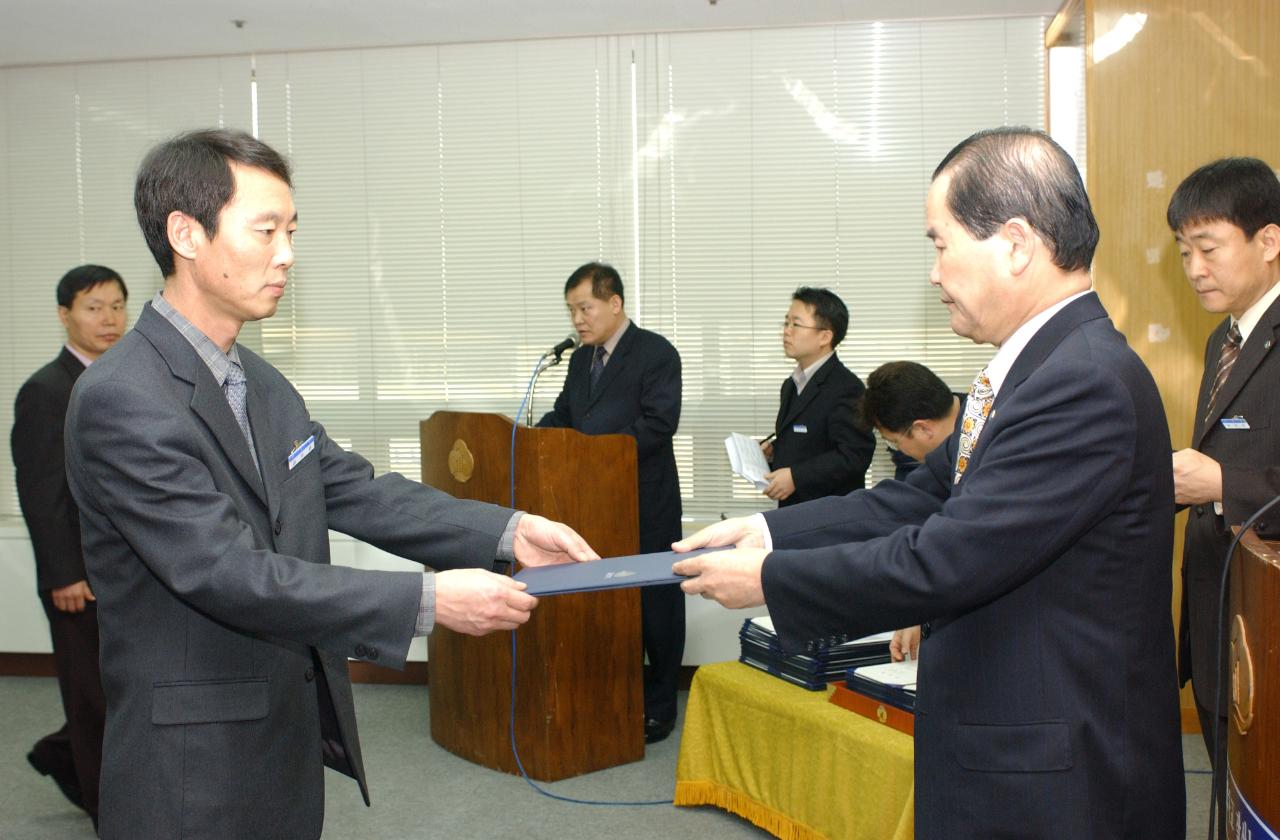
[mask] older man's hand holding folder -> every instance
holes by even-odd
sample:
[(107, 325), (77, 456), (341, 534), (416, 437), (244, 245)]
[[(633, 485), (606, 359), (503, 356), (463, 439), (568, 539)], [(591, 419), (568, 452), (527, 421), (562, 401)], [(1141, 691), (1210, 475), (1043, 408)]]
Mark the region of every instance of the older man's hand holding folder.
[[(686, 579), (672, 569), (677, 560), (691, 555), (673, 552), (656, 552), (647, 554), (614, 557), (582, 563), (574, 563), (523, 569), (514, 576), (515, 580), (525, 584), (527, 595), (539, 596), (612, 589), (631, 588), (676, 583)], [(699, 554), (719, 549), (707, 548), (693, 554)]]

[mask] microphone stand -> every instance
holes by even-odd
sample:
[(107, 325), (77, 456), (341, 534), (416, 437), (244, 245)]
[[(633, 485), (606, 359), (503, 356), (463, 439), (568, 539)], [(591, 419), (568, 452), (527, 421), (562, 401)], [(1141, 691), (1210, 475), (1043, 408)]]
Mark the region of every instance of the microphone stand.
[(525, 420), (525, 425), (531, 427), (534, 423), (534, 392), (538, 385), (538, 379), (548, 367), (553, 367), (559, 364), (559, 357), (552, 357), (552, 351), (547, 350), (538, 361), (538, 366), (534, 371), (534, 375), (529, 381), (529, 394), (526, 395), (529, 402), (529, 412)]
[(538, 378), (544, 371), (561, 363), (561, 354), (554, 354), (550, 350), (545, 352), (539, 359), (535, 370), (531, 378), (525, 400), (528, 406), (526, 421), (526, 426), (531, 428), (534, 424), (533, 417), (534, 412), (533, 407), (535, 389)]

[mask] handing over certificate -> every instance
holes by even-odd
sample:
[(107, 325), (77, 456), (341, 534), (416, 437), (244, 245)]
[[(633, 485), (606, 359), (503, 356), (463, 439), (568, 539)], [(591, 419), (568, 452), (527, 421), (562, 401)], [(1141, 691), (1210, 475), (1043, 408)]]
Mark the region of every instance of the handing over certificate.
[(720, 548), (706, 548), (682, 553), (662, 552), (602, 559), (594, 561), (525, 568), (514, 575), (515, 580), (526, 582), (528, 594), (539, 596), (678, 583), (686, 578), (671, 572), (672, 565), (680, 560)]

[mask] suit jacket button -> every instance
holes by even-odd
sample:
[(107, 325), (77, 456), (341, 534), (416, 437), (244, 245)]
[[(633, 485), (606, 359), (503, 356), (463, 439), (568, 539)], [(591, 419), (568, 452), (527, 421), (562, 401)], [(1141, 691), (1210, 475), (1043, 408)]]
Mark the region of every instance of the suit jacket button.
[(1195, 505), (1195, 512), (1197, 516), (1202, 516), (1204, 513), (1204, 509), (1203, 505)]
[(368, 650), (365, 645), (361, 643), (356, 645), (355, 650), (357, 657), (362, 658), (367, 658)]
[(273, 531), (275, 535), (279, 536), (282, 531), (282, 522), (280, 518), (277, 518), (273, 525)]
[(931, 634), (931, 623), (926, 622), (921, 625), (921, 639), (928, 639)]
[(376, 661), (379, 657), (379, 653), (376, 647), (370, 646), (367, 653), (368, 659), (371, 661)]
[(304, 674), (304, 678), (306, 682), (310, 682), (314, 681), (315, 677), (315, 670), (313, 666), (308, 666), (305, 670)]

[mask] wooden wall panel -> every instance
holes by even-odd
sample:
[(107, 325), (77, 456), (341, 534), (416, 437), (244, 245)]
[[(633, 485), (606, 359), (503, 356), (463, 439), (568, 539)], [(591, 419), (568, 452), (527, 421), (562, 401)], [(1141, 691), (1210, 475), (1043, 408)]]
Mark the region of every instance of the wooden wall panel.
[[(1164, 212), (1176, 185), (1198, 165), (1227, 155), (1252, 155), (1280, 166), (1280, 1), (1260, 0), (1087, 0), (1085, 7), (1086, 41), (1090, 46), (1086, 70), (1088, 186), (1103, 235), (1094, 265), (1096, 288), (1112, 316), (1154, 373), (1164, 399), (1175, 449), (1189, 444), (1206, 337), (1221, 318), (1204, 312), (1186, 282)], [(1146, 14), (1143, 28), (1121, 50), (1098, 60), (1097, 45), (1126, 15)], [(1175, 617), (1179, 602), (1182, 516), (1178, 517), (1178, 541), (1174, 563)], [(1196, 720), (1189, 692), (1183, 691), (1184, 722)]]

